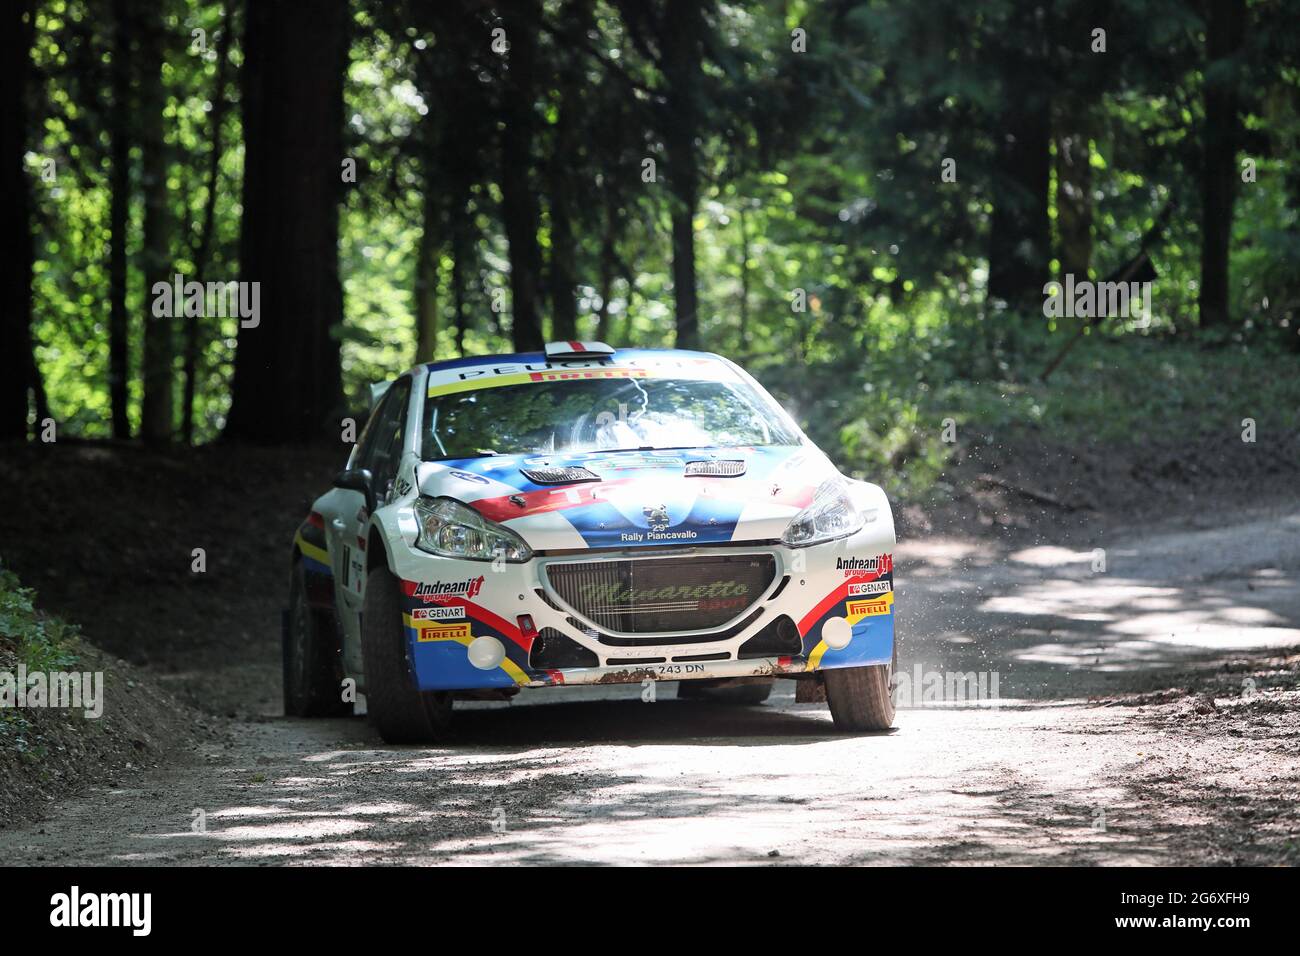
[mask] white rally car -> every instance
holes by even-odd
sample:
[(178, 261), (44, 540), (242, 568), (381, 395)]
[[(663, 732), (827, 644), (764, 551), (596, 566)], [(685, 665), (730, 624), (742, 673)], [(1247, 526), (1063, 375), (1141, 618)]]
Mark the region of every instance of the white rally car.
[(306, 716), (348, 712), (345, 678), (353, 678), (382, 737), (389, 742), (433, 741), (447, 733), (454, 698), (508, 697), (519, 688), (680, 680), (679, 694), (760, 702), (776, 676), (822, 682), (836, 727), (851, 731), (885, 730), (894, 722), (891, 680), (895, 656), (892, 557), (895, 535), (889, 502), (878, 486), (845, 478), (753, 378), (725, 358), (693, 351), (614, 349), (600, 343), (564, 342), (537, 353), (459, 359), (416, 367), (382, 388), (369, 420), (334, 488), (317, 499), (295, 536), (289, 609), (285, 616), (284, 687), (287, 713)]

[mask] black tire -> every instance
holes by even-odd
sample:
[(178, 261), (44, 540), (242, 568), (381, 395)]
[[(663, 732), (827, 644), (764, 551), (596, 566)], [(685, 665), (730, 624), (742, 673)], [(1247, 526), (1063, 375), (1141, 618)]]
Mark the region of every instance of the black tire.
[(304, 717), (335, 717), (351, 715), (353, 704), (342, 699), (342, 677), (341, 648), (336, 624), (331, 613), (310, 607), (307, 595), (303, 568), (300, 562), (295, 562), (291, 577), (289, 607), (284, 638), (283, 673), (283, 694), (285, 715)]
[(833, 668), (822, 672), (829, 707), (836, 729), (845, 732), (880, 732), (892, 728), (895, 716), (895, 705), (892, 695), (893, 664), (843, 668)]
[(403, 610), (397, 580), (386, 567), (375, 567), (367, 575), (361, 624), (361, 643), (365, 675), (365, 694), (368, 714), (384, 741), (391, 744), (432, 743), (444, 739), (450, 731), (453, 701), (450, 692), (422, 692), (417, 689), (411, 665), (403, 622)]
[(760, 705), (768, 699), (774, 684), (774, 678), (762, 678), (751, 680), (727, 679), (682, 681), (678, 683), (677, 698), (684, 700), (694, 700), (735, 705), (752, 706)]

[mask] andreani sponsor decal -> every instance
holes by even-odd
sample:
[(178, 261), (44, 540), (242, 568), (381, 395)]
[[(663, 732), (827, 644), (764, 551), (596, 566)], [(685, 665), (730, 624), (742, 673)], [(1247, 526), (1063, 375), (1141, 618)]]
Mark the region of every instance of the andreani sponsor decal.
[(436, 603), (439, 598), (451, 596), (467, 598), (473, 598), (478, 594), (484, 581), (483, 575), (475, 578), (453, 582), (418, 582), (411, 596), (421, 600), (425, 603)]
[(842, 571), (846, 577), (851, 577), (874, 572), (881, 574), (892, 572), (892, 555), (885, 554), (868, 558), (850, 557), (836, 559), (836, 569)]

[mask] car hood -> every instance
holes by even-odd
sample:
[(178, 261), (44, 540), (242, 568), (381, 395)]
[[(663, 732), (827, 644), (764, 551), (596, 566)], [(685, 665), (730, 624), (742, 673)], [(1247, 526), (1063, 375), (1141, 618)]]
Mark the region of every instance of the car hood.
[[(419, 492), (430, 497), (451, 497), (467, 504), (487, 518), (513, 529), (534, 550), (683, 546), (734, 541), (771, 541), (780, 537), (793, 517), (811, 502), (817, 486), (837, 472), (823, 453), (809, 445), (791, 445), (594, 453), (565, 456), (495, 456), (421, 463), (418, 473)], [(560, 477), (543, 469), (585, 468), (594, 479), (553, 483), (544, 479)]]

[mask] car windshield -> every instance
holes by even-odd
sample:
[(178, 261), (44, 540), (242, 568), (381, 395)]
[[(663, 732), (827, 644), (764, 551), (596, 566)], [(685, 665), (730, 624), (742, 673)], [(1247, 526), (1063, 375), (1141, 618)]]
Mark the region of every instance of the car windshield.
[(423, 457), (428, 460), (523, 454), (574, 454), (597, 451), (797, 444), (798, 437), (768, 400), (746, 382), (659, 378), (623, 378), (557, 381), (485, 388), (428, 397), (424, 416)]

